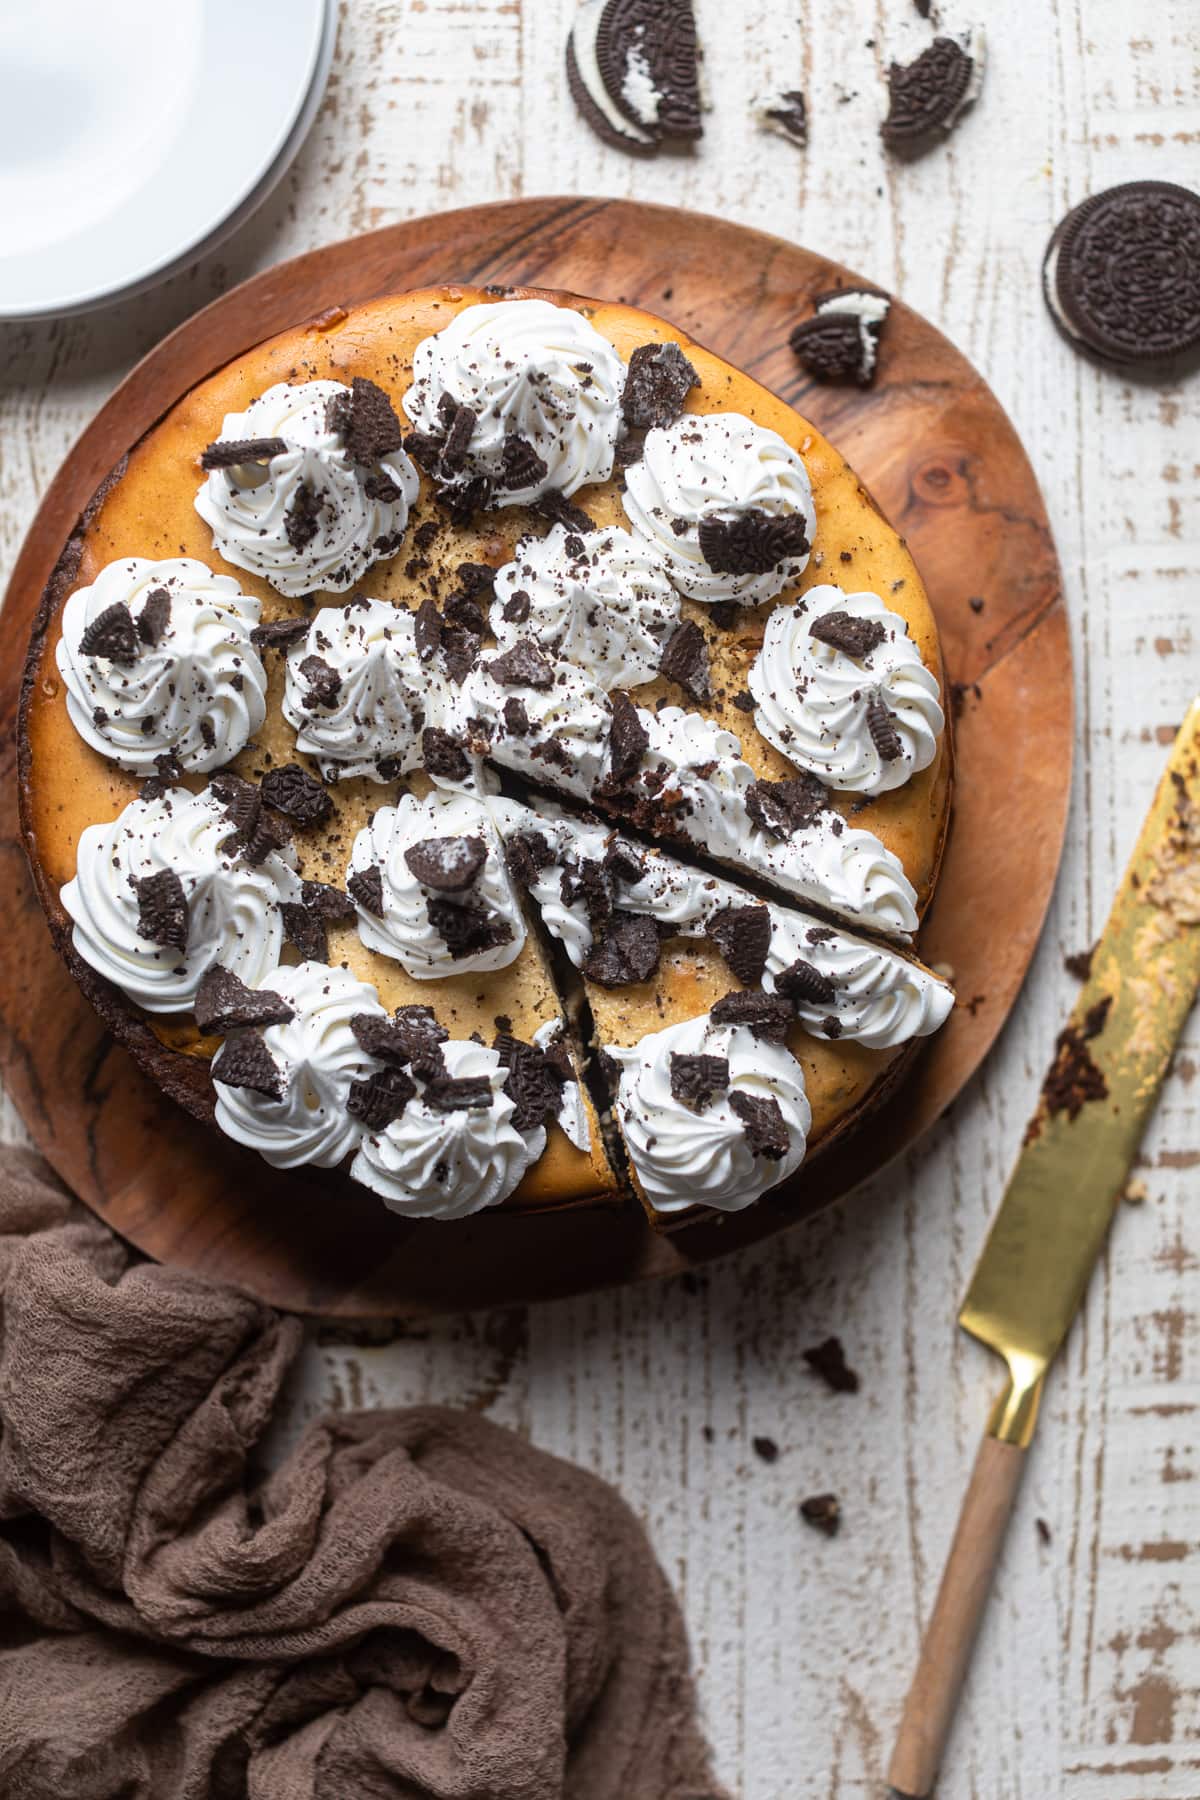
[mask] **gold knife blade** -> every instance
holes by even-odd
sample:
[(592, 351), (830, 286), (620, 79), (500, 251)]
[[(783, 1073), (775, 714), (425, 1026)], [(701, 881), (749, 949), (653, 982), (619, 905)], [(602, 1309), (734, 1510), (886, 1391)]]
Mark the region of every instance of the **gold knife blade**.
[(1091, 963), (1091, 970), (1058, 1044), (1021, 1152), (958, 1317), (964, 1329), (998, 1353), (1008, 1365), (1011, 1384), (994, 1411), (988, 1431), (1002, 1441), (1026, 1446), (1033, 1431), (1042, 1381), (1082, 1300), (1178, 1039), (1200, 982), (1200, 707), (1194, 701), (1179, 733)]
[(1022, 1149), (960, 1312), (959, 1324), (1004, 1359), (1010, 1376), (979, 1450), (900, 1725), (887, 1779), (893, 1791), (923, 1800), (932, 1790), (1019, 1485), (1045, 1376), (1081, 1302), (1180, 1033), (1200, 984), (1200, 705), (1192, 705), (1177, 738), (1073, 1012), (1060, 1038)]

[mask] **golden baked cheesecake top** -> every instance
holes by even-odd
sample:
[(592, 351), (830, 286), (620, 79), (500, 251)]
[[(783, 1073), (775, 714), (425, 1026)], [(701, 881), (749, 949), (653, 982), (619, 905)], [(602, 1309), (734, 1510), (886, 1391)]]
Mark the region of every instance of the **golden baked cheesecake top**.
[[(449, 1217), (503, 1202), (604, 1197), (631, 1183), (653, 1210), (748, 1204), (865, 1107), (906, 1044), (940, 1024), (952, 997), (907, 950), (936, 879), (951, 780), (936, 627), (912, 560), (835, 450), (778, 398), (649, 314), (560, 296), (452, 288), (384, 299), (272, 339), (196, 388), (135, 448), (83, 527), (77, 571), (51, 604), (32, 652), (21, 745), (26, 835), (43, 899), (97, 1003), (186, 1074), (172, 1090), (277, 1165), (341, 1166), (400, 1212)], [(601, 1048), (586, 1086), (580, 1016), (589, 998)]]

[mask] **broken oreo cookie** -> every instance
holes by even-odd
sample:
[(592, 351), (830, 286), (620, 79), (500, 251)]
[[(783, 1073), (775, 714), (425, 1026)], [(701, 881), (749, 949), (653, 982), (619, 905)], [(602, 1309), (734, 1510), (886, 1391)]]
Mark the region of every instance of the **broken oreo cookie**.
[(807, 372), (822, 383), (853, 382), (862, 387), (872, 385), (877, 370), (879, 345), (890, 309), (890, 298), (876, 291), (859, 287), (815, 295), (813, 316), (797, 325), (789, 336), (790, 347)]
[(910, 64), (891, 63), (888, 75), (889, 107), (879, 133), (887, 147), (900, 154), (917, 155), (950, 132), (978, 96), (983, 74), (983, 33), (973, 30), (963, 41), (940, 35)]
[(728, 519), (714, 514), (702, 518), (698, 528), (699, 548), (713, 572), (738, 575), (767, 573), (788, 559), (804, 557), (810, 549), (805, 518), (800, 513), (774, 514), (752, 507)]
[(630, 359), (621, 403), (623, 418), (632, 431), (669, 427), (681, 417), (690, 389), (701, 386), (700, 377), (677, 343), (669, 342), (644, 344), (635, 349)]
[(696, 23), (692, 0), (585, 0), (576, 16), (565, 51), (570, 92), (584, 118), (605, 143), (639, 154), (652, 154), (665, 139), (694, 140), (702, 135), (702, 105), (699, 85)]

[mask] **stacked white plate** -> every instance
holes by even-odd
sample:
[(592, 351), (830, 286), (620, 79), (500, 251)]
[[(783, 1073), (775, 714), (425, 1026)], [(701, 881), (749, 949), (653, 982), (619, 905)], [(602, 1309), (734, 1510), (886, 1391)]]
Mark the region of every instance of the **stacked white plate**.
[(210, 250), (265, 200), (295, 156), (318, 111), (332, 59), (337, 20), (331, 0), (50, 0), (0, 0), (0, 321), (74, 314), (139, 293)]

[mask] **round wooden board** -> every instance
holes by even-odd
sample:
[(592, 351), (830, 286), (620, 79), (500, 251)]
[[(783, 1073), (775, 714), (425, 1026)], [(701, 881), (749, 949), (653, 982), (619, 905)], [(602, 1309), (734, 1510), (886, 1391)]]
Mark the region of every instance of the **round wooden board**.
[[(892, 308), (875, 387), (866, 391), (811, 384), (790, 353), (786, 336), (813, 293), (856, 280), (845, 268), (778, 239), (711, 217), (619, 201), (548, 199), (498, 204), (423, 218), (310, 253), (260, 275), (185, 322), (130, 374), (86, 431), (49, 488), (19, 556), (0, 620), (4, 877), (0, 899), (6, 954), (0, 988), (0, 1068), (33, 1137), (61, 1175), (99, 1215), (150, 1256), (239, 1286), (282, 1308), (333, 1317), (406, 1317), (549, 1297), (678, 1272), (783, 1229), (833, 1201), (904, 1149), (946, 1108), (981, 1062), (1014, 1002), (1037, 941), (1058, 866), (1070, 789), (1072, 690), (1068, 636), (1055, 549), (1036, 480), (1010, 421), (975, 370), (932, 326), (898, 302)], [(952, 969), (961, 1001), (945, 1030), (921, 1053), (899, 1095), (860, 1133), (816, 1159), (787, 1190), (747, 1212), (667, 1237), (654, 1233), (634, 1209), (481, 1217), (453, 1225), (400, 1222), (364, 1193), (353, 1211), (305, 1176), (279, 1174), (175, 1108), (114, 1043), (54, 951), (27, 872), (16, 819), (15, 722), (24, 652), (43, 589), (88, 500), (122, 455), (188, 388), (265, 336), (330, 308), (395, 290), (456, 280), (541, 285), (629, 301), (665, 315), (795, 404), (844, 452), (913, 550), (937, 614), (949, 673), (958, 693), (956, 808), (936, 905), (922, 931), (922, 955)]]

